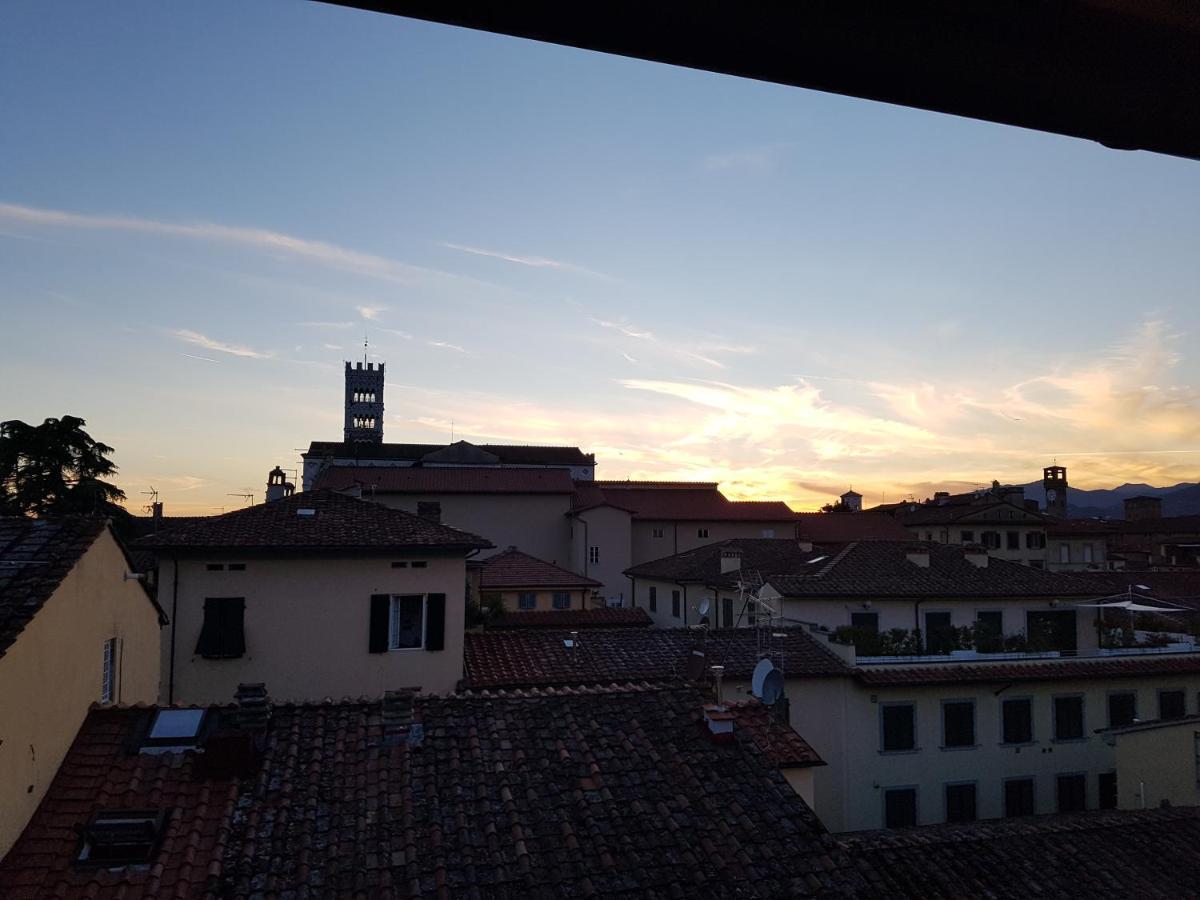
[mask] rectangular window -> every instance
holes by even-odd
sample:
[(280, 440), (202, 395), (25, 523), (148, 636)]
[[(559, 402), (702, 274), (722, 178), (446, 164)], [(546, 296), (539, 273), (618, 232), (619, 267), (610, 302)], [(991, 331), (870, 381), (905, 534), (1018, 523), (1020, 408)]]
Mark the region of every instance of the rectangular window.
[(1098, 790), (1098, 803), (1100, 809), (1116, 809), (1118, 805), (1118, 790), (1116, 772), (1099, 773), (1097, 778)]
[(195, 650), (196, 654), (208, 659), (239, 658), (245, 654), (244, 619), (245, 598), (206, 598), (204, 602), (204, 617), (200, 635)]
[(884, 791), (884, 826), (890, 829), (916, 826), (917, 820), (917, 794), (915, 787), (893, 788)]
[(947, 611), (931, 611), (925, 613), (925, 643), (927, 652), (933, 654), (948, 654), (953, 647), (953, 633), (951, 623), (951, 613)]
[(981, 652), (999, 652), (1003, 647), (1003, 611), (979, 611), (976, 616), (975, 639), (976, 649)]
[(660, 539), (664, 537), (664, 529), (657, 527), (652, 529), (652, 537), (655, 538)]
[(1008, 531), (1006, 534), (1006, 546), (1008, 550), (1020, 550), (1020, 534), (1016, 531)]
[(761, 537), (770, 539), (775, 537), (775, 529), (761, 529)]
[(518, 608), (521, 610), (532, 610), (536, 609), (536, 594), (531, 592), (522, 592), (518, 594)]
[(1063, 813), (1084, 811), (1087, 807), (1086, 798), (1086, 774), (1081, 774), (1057, 775), (1056, 784), (1057, 806), (1058, 812)]
[(1083, 696), (1061, 696), (1053, 698), (1054, 740), (1079, 740), (1085, 738), (1084, 723), (1084, 711)]
[(78, 862), (112, 868), (149, 863), (157, 852), (166, 816), (160, 812), (98, 812), (83, 829), (82, 840), (77, 858)]
[(974, 543), (975, 539), (975, 535), (973, 530), (963, 530), (961, 533), (961, 542), (965, 544)]
[(1181, 690), (1161, 690), (1159, 694), (1159, 719), (1173, 719), (1185, 717), (1186, 713), (1185, 691)]
[(723, 627), (728, 628), (734, 627), (734, 601), (732, 597), (724, 597), (722, 600), (722, 620)]
[(709, 538), (709, 528), (699, 528), (697, 531), (697, 538)]
[(206, 571), (224, 571), (225, 567), (224, 564), (216, 563), (206, 563)]
[(943, 747), (971, 747), (975, 745), (975, 705), (973, 700), (963, 701), (946, 701), (942, 703), (943, 721)]
[(681, 618), (681, 598), (680, 591), (676, 590), (672, 590), (672, 616), (676, 618)]
[(878, 651), (879, 617), (878, 612), (853, 612), (850, 616), (853, 640), (857, 652), (867, 656)]
[(649, 608), (651, 612), (656, 612), (657, 608), (657, 591), (656, 587), (652, 586), (648, 588), (648, 595)]
[(428, 567), (428, 562), (424, 560), (416, 560), (411, 562), (411, 567), (415, 569)]
[(976, 786), (973, 782), (969, 784), (949, 784), (945, 786), (946, 821), (952, 823), (972, 822), (977, 819), (976, 798)]
[(999, 549), (1001, 540), (1000, 533), (993, 531), (985, 531), (981, 533), (981, 541), (984, 547), (988, 549)]
[(1059, 562), (1065, 564), (1070, 563), (1070, 548), (1069, 544), (1064, 543), (1059, 545)]
[(389, 623), (389, 649), (407, 649), (423, 647), (425, 642), (425, 595), (397, 595), (391, 597)]
[(246, 571), (246, 563), (231, 563), (227, 565), (229, 571)]
[(552, 602), (554, 610), (566, 610), (571, 608), (571, 601), (569, 592), (554, 592)]
[(881, 747), (883, 752), (902, 752), (916, 749), (915, 736), (915, 708), (913, 704), (883, 704), (881, 708)]
[(589, 563), (594, 564), (598, 564), (600, 560), (599, 546), (591, 546), (589, 549)]
[(1002, 701), (1002, 744), (1024, 744), (1033, 742), (1032, 698), (1015, 698)]
[(1034, 778), (1016, 778), (1005, 780), (1004, 785), (1004, 816), (1009, 817), (1029, 816), (1035, 814)]
[(116, 678), (116, 638), (105, 640), (103, 646), (102, 669), (101, 703), (111, 703), (114, 697)]
[(1083, 562), (1088, 563), (1093, 562), (1093, 544), (1084, 544), (1082, 548), (1083, 552)]
[(1108, 709), (1109, 727), (1114, 728), (1132, 724), (1136, 718), (1136, 692), (1113, 692), (1108, 695)]

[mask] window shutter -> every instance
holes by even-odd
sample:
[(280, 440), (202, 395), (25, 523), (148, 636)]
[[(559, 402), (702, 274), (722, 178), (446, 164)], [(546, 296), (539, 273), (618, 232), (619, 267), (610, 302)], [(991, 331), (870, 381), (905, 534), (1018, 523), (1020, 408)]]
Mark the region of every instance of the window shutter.
[(385, 653), (389, 648), (390, 594), (373, 594), (370, 599), (369, 653)]
[(195, 654), (207, 657), (219, 655), (220, 645), (220, 625), (219, 618), (220, 600), (209, 598), (204, 601), (204, 614), (202, 628), (195, 650)]
[(446, 594), (429, 594), (427, 598), (427, 609), (426, 640), (425, 649), (429, 651), (440, 651), (444, 649), (445, 643), (445, 616)]
[(245, 602), (243, 598), (232, 598), (224, 601), (223, 605), (221, 650), (224, 657), (235, 658), (243, 656), (245, 652), (244, 619)]

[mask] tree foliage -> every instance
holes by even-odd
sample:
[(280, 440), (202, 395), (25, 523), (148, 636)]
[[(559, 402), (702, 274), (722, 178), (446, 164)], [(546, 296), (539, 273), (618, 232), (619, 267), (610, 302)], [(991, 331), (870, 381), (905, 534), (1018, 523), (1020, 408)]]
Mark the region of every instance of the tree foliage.
[(118, 504), (126, 498), (124, 492), (105, 479), (117, 473), (117, 467), (109, 458), (114, 448), (92, 438), (84, 429), (86, 421), (70, 415), (59, 418), (48, 418), (37, 426), (18, 420), (0, 421), (0, 513), (44, 517), (66, 515), (85, 515), (123, 518), (129, 514)]

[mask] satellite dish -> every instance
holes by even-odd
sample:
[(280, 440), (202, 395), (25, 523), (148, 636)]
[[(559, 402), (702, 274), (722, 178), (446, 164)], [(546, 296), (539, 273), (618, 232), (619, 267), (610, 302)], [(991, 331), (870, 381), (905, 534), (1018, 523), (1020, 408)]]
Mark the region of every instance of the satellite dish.
[(1152, 590), (1148, 585), (1140, 584), (1133, 585), (1140, 590)]
[(703, 650), (697, 649), (688, 650), (685, 660), (685, 672), (689, 681), (699, 681), (703, 676), (705, 672), (705, 655)]
[(752, 683), (751, 687), (753, 695), (763, 700), (763, 686), (767, 677), (774, 669), (772, 662), (768, 659), (764, 658), (758, 662), (752, 674)]
[(703, 599), (700, 604), (698, 610), (701, 616), (704, 616), (708, 614), (710, 609), (710, 601), (707, 599)]
[(779, 670), (772, 668), (767, 674), (762, 683), (760, 698), (764, 704), (770, 706), (775, 704), (784, 693), (784, 677)]

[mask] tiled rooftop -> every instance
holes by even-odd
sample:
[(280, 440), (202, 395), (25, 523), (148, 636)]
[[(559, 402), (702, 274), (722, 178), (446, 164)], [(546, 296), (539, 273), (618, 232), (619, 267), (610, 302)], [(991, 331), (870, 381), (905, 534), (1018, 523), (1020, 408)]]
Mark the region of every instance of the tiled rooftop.
[(1150, 898), (1168, 900), (1196, 896), (1200, 878), (1200, 807), (1138, 811), (1093, 812), (956, 825), (942, 825), (841, 837), (841, 845), (860, 862), (862, 875), (872, 883), (869, 895), (880, 897), (919, 897), (934, 900), (1027, 900), (1031, 898)]
[[(577, 645), (567, 647), (570, 631), (533, 630), (488, 632), (466, 635), (463, 685), (473, 688), (592, 684), (630, 681), (669, 682), (687, 680), (687, 662), (699, 650), (703, 655), (702, 680), (711, 681), (710, 665), (725, 665), (725, 679), (748, 680), (759, 658), (756, 630), (748, 628), (709, 632), (687, 629), (592, 629), (579, 635)], [(779, 655), (776, 662), (788, 677), (848, 676), (852, 670), (805, 628), (774, 629), (773, 648)]]
[(843, 543), (859, 540), (910, 540), (910, 533), (892, 516), (878, 513), (860, 512), (856, 513), (797, 513), (799, 537), (819, 543)]
[[(1093, 585), (1070, 574), (1046, 571), (990, 556), (986, 566), (977, 566), (966, 558), (962, 547), (928, 542), (862, 541), (850, 544), (808, 573), (795, 572), (768, 579), (772, 587), (788, 598), (844, 596), (899, 597), (1094, 597), (1097, 593)], [(929, 553), (929, 566), (923, 568), (907, 558), (910, 552)]]
[[(442, 454), (456, 445), (430, 444), (312, 441), (305, 457), (327, 457), (416, 461), (431, 455)], [(594, 454), (586, 454), (576, 447), (492, 444), (468, 445), (496, 457), (501, 464), (521, 466), (595, 466)]]
[(598, 490), (605, 503), (632, 510), (634, 520), (677, 521), (747, 521), (792, 524), (797, 514), (782, 501), (731, 501), (722, 494), (715, 483), (596, 481), (587, 486), (586, 502), (577, 501), (577, 508), (599, 505)]
[(499, 590), (509, 588), (583, 588), (600, 586), (600, 582), (524, 553), (517, 549), (510, 548), (485, 560), (481, 572), (481, 589)]
[(576, 488), (567, 469), (547, 468), (515, 468), (395, 467), (366, 465), (362, 466), (335, 466), (324, 469), (314, 482), (314, 488), (340, 491), (359, 486), (368, 497), (373, 490), (381, 493), (556, 494), (571, 495)]
[(638, 564), (624, 571), (628, 576), (658, 580), (698, 582), (702, 584), (735, 583), (740, 572), (721, 573), (722, 553), (739, 553), (741, 569), (756, 570), (766, 578), (769, 574), (798, 572), (808, 565), (811, 560), (829, 557), (829, 550), (816, 547), (805, 550), (796, 539), (773, 538), (739, 538), (709, 544), (671, 556)]
[(190, 525), (151, 535), (138, 541), (136, 546), (154, 549), (225, 549), (342, 550), (346, 549), (379, 550), (410, 548), (451, 551), (487, 548), (493, 546), (486, 539), (400, 510), (326, 490), (314, 490), (217, 516), (206, 517)]
[[(630, 686), (602, 691), (578, 690), (417, 698), (412, 712), (422, 735), (389, 739), (378, 702), (275, 707), (262, 740), (262, 754), (251, 775), (240, 780), (210, 776), (197, 753), (140, 755), (134, 742), (150, 711), (134, 709), (93, 709), (29, 828), (0, 866), (0, 894), (8, 900), (40, 900), (47, 897), (138, 898), (290, 898), (313, 897), (631, 898), (847, 896), (867, 889), (862, 873), (791, 788), (748, 732), (736, 730), (733, 743), (714, 743), (701, 724), (702, 694), (685, 686), (666, 690)], [(79, 840), (75, 828), (99, 810), (170, 810), (162, 848), (149, 865), (109, 870), (74, 866)]]
[(106, 527), (103, 520), (83, 518), (51, 520), (16, 517), (0, 517), (0, 657), (4, 654), (99, 535)]
[(507, 613), (487, 625), (488, 630), (504, 630), (534, 628), (549, 629), (563, 629), (627, 627), (650, 627), (654, 622), (643, 608), (623, 607), (593, 607), (584, 609), (556, 610), (537, 610)]
[(1013, 503), (1002, 500), (985, 500), (977, 502), (950, 502), (943, 504), (931, 503), (922, 505), (911, 511), (901, 512), (897, 515), (903, 524), (911, 527), (951, 523), (968, 518), (979, 521), (1019, 524), (1023, 522), (1034, 523), (1047, 523), (1054, 520), (1040, 512), (1027, 510)]
[(927, 665), (861, 665), (855, 669), (858, 679), (869, 685), (892, 686), (1081, 679), (1103, 679), (1107, 680), (1154, 675), (1179, 675), (1200, 673), (1200, 653), (1147, 653), (1101, 657), (958, 663), (950, 662)]
[(757, 700), (749, 700), (740, 702), (727, 703), (726, 707), (735, 715), (735, 728), (744, 731), (768, 757), (774, 765), (780, 768), (803, 768), (826, 765), (817, 752), (773, 710)]

